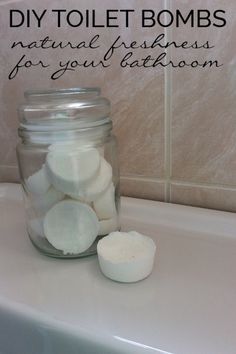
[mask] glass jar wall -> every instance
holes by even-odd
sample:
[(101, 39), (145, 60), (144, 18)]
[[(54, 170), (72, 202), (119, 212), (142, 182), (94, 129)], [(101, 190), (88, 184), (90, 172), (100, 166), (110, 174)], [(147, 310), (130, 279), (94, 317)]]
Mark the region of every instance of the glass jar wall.
[(100, 90), (96, 88), (77, 88), (64, 90), (31, 91), (25, 93), (26, 103), (19, 107), (19, 115), (20, 121), (19, 134), (21, 141), (17, 147), (18, 164), (24, 193), (27, 227), (29, 237), (36, 248), (49, 256), (68, 258), (81, 257), (96, 253), (96, 246), (98, 239), (111, 232), (119, 229), (119, 172), (117, 154), (116, 140), (112, 133), (112, 123), (110, 117), (110, 101), (100, 96)]

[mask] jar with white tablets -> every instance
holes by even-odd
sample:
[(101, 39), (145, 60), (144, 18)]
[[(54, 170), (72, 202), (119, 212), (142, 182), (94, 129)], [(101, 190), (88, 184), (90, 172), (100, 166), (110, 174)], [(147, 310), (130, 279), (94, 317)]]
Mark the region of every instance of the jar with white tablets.
[(96, 253), (96, 246), (99, 239), (113, 231), (119, 230), (119, 174), (116, 139), (112, 133), (112, 122), (110, 118), (110, 101), (100, 95), (100, 88), (72, 88), (70, 89), (57, 89), (30, 91), (25, 92), (25, 103), (20, 106), (18, 112), (20, 120), (19, 133), (21, 140), (17, 147), (17, 155), (20, 174), (25, 200), (27, 231), (32, 242), (38, 250), (52, 257), (71, 258), (86, 256)]

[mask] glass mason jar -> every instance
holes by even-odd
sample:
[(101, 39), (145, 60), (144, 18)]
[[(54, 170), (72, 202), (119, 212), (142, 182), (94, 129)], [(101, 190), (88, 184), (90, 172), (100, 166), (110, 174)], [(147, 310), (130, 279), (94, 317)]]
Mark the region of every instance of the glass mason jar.
[(20, 120), (19, 133), (21, 140), (17, 147), (17, 153), (21, 182), (23, 187), (25, 203), (27, 228), (30, 239), (36, 248), (44, 254), (55, 257), (68, 258), (80, 257), (95, 254), (98, 239), (113, 231), (119, 230), (119, 174), (116, 139), (112, 134), (112, 123), (110, 117), (110, 103), (106, 98), (100, 97), (100, 88), (74, 88), (61, 90), (29, 91), (25, 93), (26, 102), (20, 106), (18, 111)]

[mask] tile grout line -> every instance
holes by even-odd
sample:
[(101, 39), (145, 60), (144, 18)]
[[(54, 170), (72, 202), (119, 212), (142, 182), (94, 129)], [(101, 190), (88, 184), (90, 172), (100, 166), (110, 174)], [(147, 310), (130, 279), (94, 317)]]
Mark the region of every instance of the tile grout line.
[[(164, 95), (165, 95), (164, 100), (164, 107), (165, 111), (164, 118), (164, 136), (165, 142), (164, 155), (165, 181), (166, 179), (165, 186), (165, 202), (171, 202), (171, 174), (172, 162), (171, 157), (172, 159), (171, 152), (171, 133), (172, 111), (172, 71), (170, 66), (166, 66), (164, 69), (165, 82)], [(172, 34), (170, 27), (165, 27), (165, 45), (167, 42), (171, 42)], [(165, 59), (165, 65), (169, 62), (171, 58), (171, 50), (165, 49), (166, 56)], [(170, 0), (164, 0), (164, 5), (165, 9), (170, 10), (171, 8), (171, 4)]]
[[(170, 190), (172, 185), (187, 187), (206, 188), (210, 189), (229, 190), (236, 191), (236, 185), (230, 185), (214, 183), (194, 182), (190, 182), (183, 180), (170, 179)], [(121, 179), (135, 180), (138, 181), (146, 182), (163, 183), (163, 184), (167, 181), (164, 179), (156, 177), (156, 178), (134, 175), (123, 175), (122, 174)]]
[(152, 182), (163, 183), (163, 184), (165, 183), (165, 179), (164, 178), (154, 177), (156, 178), (152, 177), (143, 176), (135, 175), (121, 175), (120, 177), (121, 179), (134, 180), (146, 182)]
[(191, 187), (206, 188), (210, 189), (229, 190), (236, 190), (236, 185), (231, 185), (215, 183), (199, 182), (191, 182), (182, 180), (178, 180), (175, 179), (171, 180), (171, 184), (178, 186)]
[(0, 168), (18, 168), (18, 166), (16, 165), (10, 165), (4, 164), (0, 164)]

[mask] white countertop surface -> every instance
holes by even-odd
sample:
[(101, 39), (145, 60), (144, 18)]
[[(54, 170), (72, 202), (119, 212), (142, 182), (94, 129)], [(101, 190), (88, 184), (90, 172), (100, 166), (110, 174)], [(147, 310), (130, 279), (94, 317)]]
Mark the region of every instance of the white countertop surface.
[[(30, 321), (32, 330), (39, 328), (43, 332), (42, 336), (47, 343), (48, 348), (36, 353), (59, 353), (50, 343), (50, 329), (68, 337), (72, 347), (67, 347), (67, 354), (75, 353), (77, 339), (95, 343), (93, 353), (111, 354), (116, 353), (213, 354), (236, 354), (236, 214), (128, 198), (122, 199), (122, 220), (123, 230), (136, 230), (152, 237), (158, 247), (153, 273), (146, 280), (132, 284), (123, 284), (114, 282), (104, 277), (100, 272), (96, 256), (73, 260), (58, 260), (41, 255), (31, 244), (25, 229), (23, 204), (19, 185), (9, 184), (0, 184), (0, 323), (9, 323), (8, 316), (10, 312), (14, 319), (14, 326), (22, 317)], [(1, 344), (11, 340), (5, 324), (0, 331), (0, 350), (1, 354)], [(106, 349), (99, 349), (99, 344), (104, 345)], [(78, 351), (82, 354), (88, 351)]]

